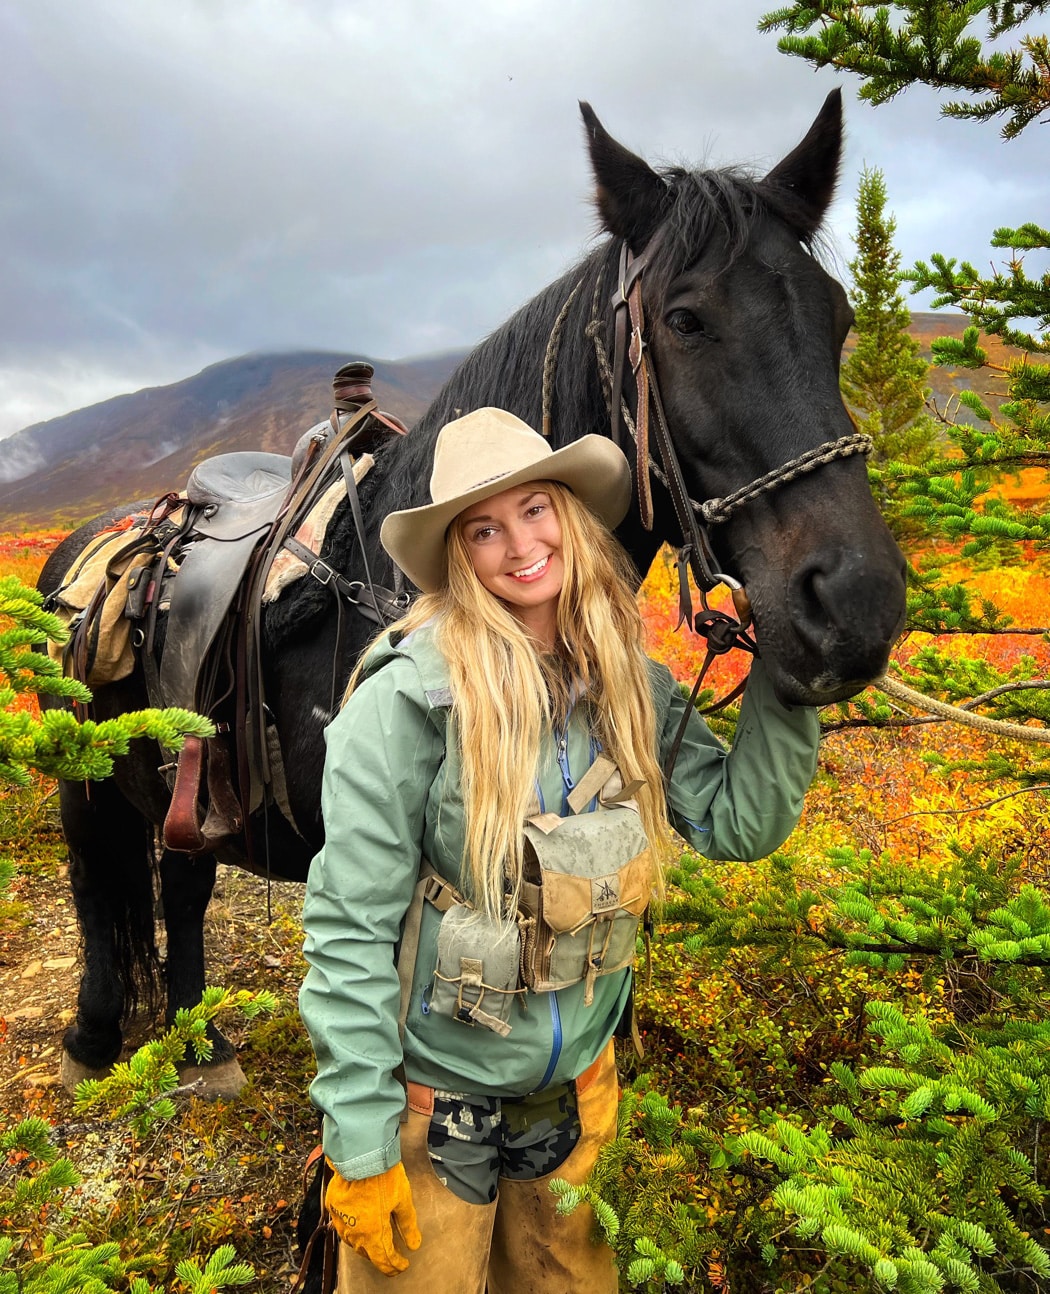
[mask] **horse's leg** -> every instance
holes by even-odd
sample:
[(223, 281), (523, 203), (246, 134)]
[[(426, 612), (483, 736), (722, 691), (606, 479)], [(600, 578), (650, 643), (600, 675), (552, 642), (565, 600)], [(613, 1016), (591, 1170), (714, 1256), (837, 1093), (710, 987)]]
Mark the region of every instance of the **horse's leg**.
[[(205, 987), (204, 915), (215, 883), (216, 863), (212, 854), (193, 856), (165, 849), (160, 860), (161, 892), (165, 927), (167, 934), (166, 979), (167, 995), (167, 1024), (172, 1024), (177, 1009), (198, 1004)], [(246, 1080), (231, 1043), (213, 1024), (208, 1024), (207, 1035), (213, 1046), (211, 1060), (201, 1065), (190, 1051), (180, 1072), (183, 1083), (201, 1081), (201, 1095), (213, 1098), (236, 1096)]]
[(151, 1007), (156, 1002), (158, 962), (154, 931), (154, 906), (152, 876), (153, 828), (121, 794), (111, 780), (91, 784), (63, 782), (60, 786), (62, 824), (69, 852), (71, 886), (81, 934), (83, 966), (75, 1020), (63, 1039), (62, 1082), (70, 1090), (84, 1077), (97, 1077), (113, 1064), (122, 1049), (122, 1022), (143, 1001)]

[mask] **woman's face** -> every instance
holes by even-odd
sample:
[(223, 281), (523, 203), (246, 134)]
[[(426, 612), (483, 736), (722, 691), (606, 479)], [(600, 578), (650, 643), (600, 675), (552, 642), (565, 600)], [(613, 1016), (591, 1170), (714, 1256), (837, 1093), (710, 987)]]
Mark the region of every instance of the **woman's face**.
[(487, 591), (500, 598), (541, 643), (551, 649), (554, 644), (557, 602), (563, 585), (562, 530), (544, 482), (531, 482), (508, 489), (466, 509), (458, 520), (474, 572)]

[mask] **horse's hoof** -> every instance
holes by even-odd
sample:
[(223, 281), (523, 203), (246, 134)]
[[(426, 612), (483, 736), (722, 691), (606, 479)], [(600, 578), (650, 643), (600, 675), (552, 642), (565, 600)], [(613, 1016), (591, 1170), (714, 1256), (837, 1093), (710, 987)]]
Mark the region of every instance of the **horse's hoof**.
[(63, 1049), (61, 1058), (59, 1079), (64, 1089), (72, 1095), (77, 1087), (84, 1080), (100, 1080), (106, 1078), (111, 1072), (111, 1067), (92, 1068), (74, 1058), (69, 1052)]
[(235, 1057), (214, 1065), (190, 1065), (179, 1069), (180, 1084), (184, 1086), (200, 1082), (200, 1086), (196, 1090), (195, 1094), (207, 1100), (230, 1099), (237, 1097), (247, 1080), (239, 1063)]

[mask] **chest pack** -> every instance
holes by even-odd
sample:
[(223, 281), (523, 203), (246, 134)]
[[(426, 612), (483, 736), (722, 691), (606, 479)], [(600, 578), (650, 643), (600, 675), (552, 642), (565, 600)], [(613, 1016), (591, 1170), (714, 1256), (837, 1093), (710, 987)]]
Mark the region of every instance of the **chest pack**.
[(585, 983), (584, 1005), (592, 1005), (596, 979), (628, 968), (634, 960), (639, 924), (650, 899), (652, 875), (648, 842), (632, 797), (639, 784), (624, 787), (613, 762), (600, 754), (568, 798), (568, 815), (533, 814), (524, 825), (523, 866), (517, 911), (499, 920), (479, 910), (425, 861), (405, 924), (398, 963), (402, 994), (401, 1028), (406, 1022), (424, 902), (443, 913), (437, 941), (437, 962), (428, 1009), (470, 1025), (485, 1027), (505, 1037), (510, 1032), (513, 1001), (529, 991), (552, 991)]

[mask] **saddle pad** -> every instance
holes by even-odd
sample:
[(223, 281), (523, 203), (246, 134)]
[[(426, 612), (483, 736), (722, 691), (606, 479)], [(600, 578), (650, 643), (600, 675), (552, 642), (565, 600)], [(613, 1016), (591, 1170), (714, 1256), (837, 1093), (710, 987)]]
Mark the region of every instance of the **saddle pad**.
[[(322, 549), (327, 529), (339, 503), (346, 498), (346, 484), (340, 476), (317, 500), (294, 535), (298, 541), (317, 554)], [(263, 604), (275, 602), (286, 588), (309, 572), (307, 564), (283, 547), (273, 561), (268, 572), (262, 597)], [(353, 461), (354, 481), (359, 484), (374, 463), (374, 457), (366, 452)]]

